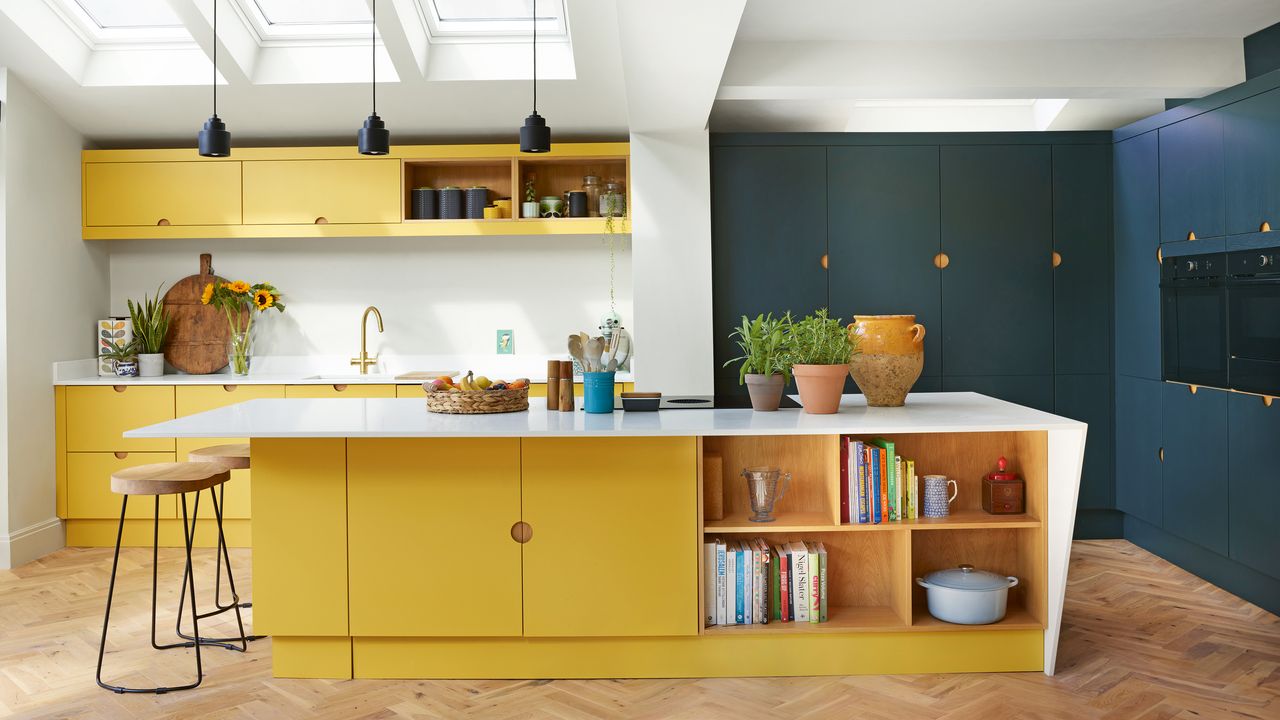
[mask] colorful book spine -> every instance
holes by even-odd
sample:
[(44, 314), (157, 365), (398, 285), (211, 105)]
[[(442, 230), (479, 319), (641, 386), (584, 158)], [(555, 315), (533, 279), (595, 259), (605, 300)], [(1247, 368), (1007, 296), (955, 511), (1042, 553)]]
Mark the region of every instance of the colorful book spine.
[(761, 551), (758, 544), (755, 540), (751, 540), (753, 563), (753, 590), (752, 595), (753, 609), (752, 616), (755, 624), (763, 624), (765, 620), (763, 611), (764, 599), (766, 595), (764, 586), (765, 568)]
[(727, 572), (727, 548), (725, 540), (717, 540), (716, 546), (717, 556), (716, 560), (717, 580), (716, 600), (717, 606), (717, 624), (722, 625), (728, 624), (728, 612), (727, 599), (728, 595)]
[(881, 455), (882, 462), (886, 507), (886, 520), (894, 521), (900, 519), (900, 509), (897, 503), (897, 481), (895, 473), (896, 460), (895, 443), (880, 437), (871, 442), (885, 452)]
[(820, 582), (819, 586), (820, 600), (820, 622), (827, 622), (829, 605), (828, 600), (828, 572), (827, 563), (828, 555), (824, 544), (820, 542), (817, 544), (818, 550), (820, 573)]
[(841, 505), (840, 514), (840, 523), (847, 523), (851, 522), (850, 501), (850, 492), (849, 454), (850, 438), (841, 438), (840, 449), (840, 501)]
[(766, 541), (762, 538), (757, 538), (756, 541), (762, 563), (761, 582), (760, 623), (767, 624), (770, 620), (771, 599), (770, 592), (770, 581), (773, 568), (770, 549)]
[(716, 542), (706, 542), (703, 546), (703, 592), (704, 626), (716, 625), (716, 600), (717, 574), (715, 570), (716, 564)]
[(870, 495), (869, 502), (871, 510), (873, 523), (880, 523), (884, 520), (882, 516), (881, 493), (881, 477), (880, 454), (879, 449), (872, 446), (867, 446), (866, 450), (869, 460), (869, 489)]
[(753, 567), (752, 550), (748, 541), (741, 541), (742, 563), (740, 566), (742, 580), (743, 624), (749, 625), (753, 623), (752, 593)]
[(856, 445), (858, 478), (858, 510), (860, 522), (865, 524), (872, 522), (870, 511), (868, 485), (869, 477), (867, 465), (865, 447), (860, 440)]
[(781, 622), (791, 621), (789, 600), (791, 595), (790, 588), (789, 563), (789, 555), (785, 545), (778, 545), (777, 549), (779, 562), (779, 582), (780, 600), (779, 613)]
[(820, 559), (816, 543), (806, 543), (808, 553), (809, 565), (809, 623), (818, 624), (821, 620), (821, 602), (820, 587), (821, 570)]
[(769, 548), (770, 568), (770, 597), (769, 601), (770, 609), (769, 617), (773, 620), (779, 622), (783, 620), (781, 612), (782, 575), (780, 557), (776, 546)]
[(889, 496), (888, 491), (888, 483), (889, 461), (887, 453), (883, 448), (877, 448), (877, 452), (879, 463), (879, 500), (881, 508), (882, 518), (886, 521), (890, 520), (888, 500)]
[(896, 479), (895, 486), (896, 499), (894, 501), (897, 507), (898, 519), (906, 519), (908, 516), (905, 501), (905, 488), (904, 461), (901, 456), (895, 456), (894, 463), (894, 470)]
[(811, 585), (808, 548), (801, 542), (791, 543), (796, 572), (795, 616), (795, 622), (808, 622), (811, 603), (810, 593)]
[(915, 473), (914, 461), (906, 459), (904, 471), (907, 482), (907, 498), (908, 518), (915, 519), (919, 517), (918, 510), (918, 488)]
[(738, 566), (741, 553), (736, 543), (731, 548), (728, 556), (729, 560), (728, 566), (731, 607), (734, 618), (733, 624), (742, 624), (743, 616), (741, 589), (741, 579)]

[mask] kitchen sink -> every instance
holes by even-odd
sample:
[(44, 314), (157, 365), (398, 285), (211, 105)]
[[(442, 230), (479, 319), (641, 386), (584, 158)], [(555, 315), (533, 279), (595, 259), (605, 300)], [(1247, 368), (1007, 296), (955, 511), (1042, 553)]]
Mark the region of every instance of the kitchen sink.
[(357, 373), (335, 374), (319, 374), (305, 377), (304, 380), (332, 382), (337, 383), (356, 381), (398, 381), (402, 382), (411, 381), (421, 382), (443, 376), (457, 376), (460, 372), (456, 370), (429, 370), (403, 373), (393, 376), (381, 373), (370, 373), (362, 375)]

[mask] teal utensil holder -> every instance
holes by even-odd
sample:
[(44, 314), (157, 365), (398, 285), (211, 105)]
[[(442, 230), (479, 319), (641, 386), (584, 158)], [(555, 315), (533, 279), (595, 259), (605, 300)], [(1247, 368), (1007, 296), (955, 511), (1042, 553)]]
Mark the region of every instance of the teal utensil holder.
[(584, 410), (588, 413), (601, 414), (612, 413), (614, 409), (614, 394), (615, 372), (587, 372), (583, 374), (584, 396)]

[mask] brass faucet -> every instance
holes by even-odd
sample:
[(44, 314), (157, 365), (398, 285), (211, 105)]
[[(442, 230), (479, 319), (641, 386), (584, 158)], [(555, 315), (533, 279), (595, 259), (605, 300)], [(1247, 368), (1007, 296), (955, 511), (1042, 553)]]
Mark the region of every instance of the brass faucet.
[(371, 312), (376, 318), (379, 333), (384, 332), (383, 321), (379, 310), (373, 306), (369, 306), (364, 311), (361, 322), (361, 329), (360, 356), (351, 360), (351, 365), (359, 366), (361, 375), (367, 374), (368, 366), (377, 364), (378, 360), (376, 355), (371, 357), (367, 352), (367, 319)]

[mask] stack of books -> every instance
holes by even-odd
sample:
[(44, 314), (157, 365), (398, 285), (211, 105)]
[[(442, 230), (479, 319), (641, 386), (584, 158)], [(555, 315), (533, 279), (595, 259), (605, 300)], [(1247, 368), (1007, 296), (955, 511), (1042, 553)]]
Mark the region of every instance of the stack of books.
[(800, 541), (771, 545), (762, 538), (744, 540), (717, 540), (704, 543), (704, 579), (705, 621), (707, 625), (744, 625), (777, 622), (825, 623), (828, 618), (827, 552), (823, 543)]
[(896, 455), (894, 442), (882, 438), (868, 441), (850, 437), (841, 437), (841, 523), (865, 524), (916, 518), (920, 517), (919, 484), (914, 461)]

